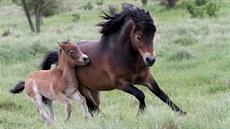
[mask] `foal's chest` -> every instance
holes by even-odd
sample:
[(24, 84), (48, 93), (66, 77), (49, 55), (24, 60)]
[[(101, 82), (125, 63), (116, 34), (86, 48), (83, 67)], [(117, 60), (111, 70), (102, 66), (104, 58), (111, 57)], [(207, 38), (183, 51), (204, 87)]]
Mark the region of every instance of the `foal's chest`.
[(75, 74), (74, 76), (72, 76), (65, 78), (66, 87), (65, 92), (66, 96), (69, 96), (73, 94), (78, 88), (78, 82)]

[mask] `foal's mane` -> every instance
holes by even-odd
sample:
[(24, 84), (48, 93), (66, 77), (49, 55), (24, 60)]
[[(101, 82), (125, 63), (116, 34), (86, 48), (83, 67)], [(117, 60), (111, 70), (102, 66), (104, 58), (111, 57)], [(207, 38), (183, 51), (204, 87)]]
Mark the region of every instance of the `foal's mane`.
[(124, 3), (122, 6), (122, 10), (120, 13), (116, 13), (116, 11), (114, 7), (110, 6), (109, 9), (109, 14), (108, 14), (103, 11), (104, 15), (105, 16), (100, 16), (104, 19), (108, 21), (104, 22), (101, 22), (96, 25), (102, 27), (100, 31), (101, 35), (102, 33), (102, 38), (114, 33), (121, 29), (122, 25), (128, 20), (126, 19), (132, 19), (135, 25), (135, 31), (137, 31), (141, 29), (146, 34), (154, 33), (156, 30), (156, 26), (155, 28), (154, 22), (148, 11), (146, 11), (143, 9), (141, 9), (132, 5), (133, 4)]

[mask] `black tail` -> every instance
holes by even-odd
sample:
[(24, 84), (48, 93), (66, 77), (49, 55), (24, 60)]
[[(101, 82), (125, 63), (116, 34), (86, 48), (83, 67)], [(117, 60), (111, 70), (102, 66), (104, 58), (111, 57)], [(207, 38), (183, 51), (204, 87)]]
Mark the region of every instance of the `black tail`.
[(14, 94), (22, 92), (24, 90), (25, 82), (26, 81), (19, 81), (17, 85), (11, 89), (10, 88), (10, 92)]
[(43, 58), (43, 60), (39, 67), (40, 69), (45, 70), (49, 70), (50, 69), (52, 64), (54, 64), (58, 62), (58, 52), (56, 51), (48, 51)]

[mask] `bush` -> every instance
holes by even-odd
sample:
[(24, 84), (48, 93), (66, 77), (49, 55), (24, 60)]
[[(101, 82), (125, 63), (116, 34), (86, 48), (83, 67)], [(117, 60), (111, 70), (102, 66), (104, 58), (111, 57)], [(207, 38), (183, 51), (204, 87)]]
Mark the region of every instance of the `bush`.
[(80, 14), (76, 13), (72, 14), (72, 21), (75, 22), (79, 21), (80, 17)]
[(42, 44), (38, 41), (35, 42), (27, 48), (29, 48), (29, 53), (33, 55), (36, 55), (38, 53), (43, 53), (49, 50), (48, 49), (46, 46), (40, 45)]
[(141, 0), (141, 2), (143, 5), (144, 7), (148, 2), (148, 0)]
[(192, 58), (192, 54), (186, 50), (181, 50), (173, 54), (169, 57), (169, 61), (177, 61), (188, 60)]
[[(58, 13), (59, 4), (61, 4), (61, 1), (59, 0), (51, 0), (49, 1), (44, 1), (45, 3), (42, 12), (43, 10), (42, 15), (42, 16), (49, 17), (47, 16), (51, 16)], [(32, 14), (34, 13), (35, 5), (36, 5), (36, 1), (32, 0), (27, 0), (25, 1), (28, 7), (29, 12)], [(22, 6), (21, 0), (12, 0), (12, 2), (19, 6)]]
[(96, 3), (98, 5), (103, 5), (104, 1), (102, 0), (97, 0)]
[(11, 33), (11, 31), (9, 30), (5, 30), (1, 36), (4, 37), (9, 36)]
[(191, 17), (196, 18), (194, 17), (203, 18), (204, 16), (205, 10), (205, 6), (197, 6), (193, 4), (189, 4), (187, 7), (188, 12), (191, 14)]
[(58, 7), (59, 9), (60, 0), (53, 0), (51, 4), (49, 6), (45, 8), (42, 15), (46, 17), (54, 15), (58, 13), (59, 11)]
[(219, 5), (218, 7), (216, 3), (205, 0), (193, 0), (195, 1), (190, 2), (192, 1), (183, 1), (185, 2), (181, 5), (184, 5), (193, 18), (195, 17), (202, 18), (206, 15), (204, 14), (206, 14), (211, 17), (216, 16), (218, 15), (216, 14), (219, 10), (220, 9)]
[(89, 2), (85, 5), (82, 7), (86, 10), (90, 10), (93, 9), (93, 6), (91, 1)]
[(218, 6), (214, 3), (209, 3), (207, 6), (207, 10), (206, 11), (208, 12), (206, 12), (210, 17), (215, 16), (217, 16), (216, 12), (218, 12), (220, 8), (219, 6)]
[(196, 40), (188, 36), (182, 36), (175, 38), (172, 42), (175, 44), (179, 44), (183, 46), (186, 46), (194, 44), (195, 41)]

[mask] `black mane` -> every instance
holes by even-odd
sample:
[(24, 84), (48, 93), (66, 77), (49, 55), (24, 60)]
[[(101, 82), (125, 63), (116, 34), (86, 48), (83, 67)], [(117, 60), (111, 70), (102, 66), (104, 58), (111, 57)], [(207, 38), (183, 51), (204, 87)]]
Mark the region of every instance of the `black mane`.
[(133, 20), (136, 27), (135, 30), (136, 31), (142, 29), (145, 34), (154, 33), (156, 30), (156, 26), (155, 28), (154, 22), (148, 11), (146, 11), (143, 9), (141, 9), (132, 5), (133, 4), (124, 3), (122, 6), (123, 11), (119, 12), (121, 13), (116, 13), (115, 8), (110, 6), (109, 11), (110, 14), (105, 14), (107, 13), (103, 12), (105, 16), (103, 16), (101, 17), (108, 21), (104, 22), (101, 22), (96, 25), (102, 27), (100, 31), (100, 32), (102, 35), (102, 37), (108, 36), (109, 35), (120, 30), (125, 21), (126, 18), (131, 19)]

